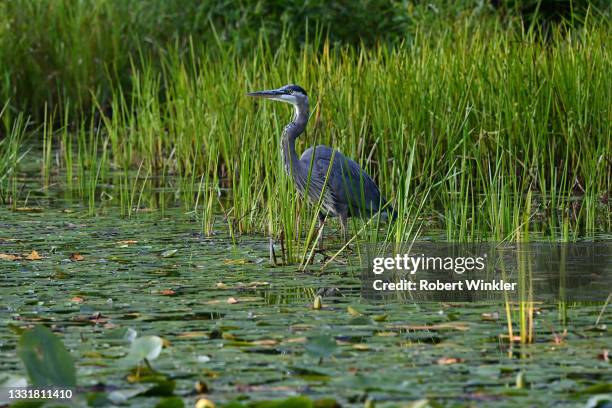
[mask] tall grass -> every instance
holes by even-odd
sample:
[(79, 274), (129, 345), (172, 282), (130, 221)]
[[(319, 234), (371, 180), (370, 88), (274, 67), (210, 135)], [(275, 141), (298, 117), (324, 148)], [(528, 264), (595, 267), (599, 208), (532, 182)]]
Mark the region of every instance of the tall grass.
[[(263, 34), (250, 52), (217, 39), (210, 44), (178, 43), (153, 56), (144, 51), (110, 58), (111, 63), (95, 67), (108, 95), (89, 85), (93, 113), (84, 98), (60, 92), (60, 104), (49, 108), (43, 122), (43, 174), (49, 183), (52, 149), (61, 148), (66, 186), (73, 186), (93, 214), (100, 202), (118, 204), (125, 216), (143, 207), (163, 207), (179, 203), (199, 216), (204, 233), (212, 233), (215, 222), (224, 221), (233, 237), (256, 232), (284, 238), (288, 261), (308, 254), (315, 212), (297, 198), (293, 185), (283, 171), (279, 154), (280, 133), (291, 115), (289, 106), (247, 99), (245, 92), (294, 82), (304, 86), (310, 94), (312, 113), (308, 131), (298, 140), (298, 151), (319, 143), (334, 146), (363, 166), (400, 211), (400, 221), (383, 233), (388, 240), (399, 242), (412, 236), (422, 224), (444, 229), (449, 240), (517, 240), (526, 222), (533, 231), (558, 240), (565, 227), (574, 238), (610, 231), (612, 224), (608, 199), (612, 190), (612, 167), (610, 22), (602, 20), (571, 30), (553, 30), (546, 42), (535, 33), (504, 27), (498, 23), (478, 24), (469, 16), (437, 30), (418, 29), (409, 43), (363, 47), (333, 45), (322, 30), (299, 47), (285, 35), (274, 47)], [(115, 62), (128, 57), (129, 78), (119, 81)], [(352, 231), (371, 234), (353, 222)], [(99, 57), (85, 53), (86, 64)]]

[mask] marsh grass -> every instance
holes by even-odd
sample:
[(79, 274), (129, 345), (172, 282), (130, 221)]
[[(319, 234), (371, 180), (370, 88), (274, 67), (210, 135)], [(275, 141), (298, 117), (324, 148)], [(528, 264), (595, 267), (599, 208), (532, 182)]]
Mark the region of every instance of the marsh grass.
[[(373, 219), (365, 229), (363, 222), (351, 220), (351, 232), (359, 239), (395, 242), (410, 241), (424, 225), (445, 230), (448, 241), (518, 240), (525, 227), (550, 239), (570, 240), (610, 231), (612, 223), (608, 200), (612, 187), (611, 72), (609, 21), (597, 21), (572, 30), (553, 30), (545, 43), (536, 34), (494, 24), (476, 24), (468, 18), (438, 30), (419, 29), (410, 43), (359, 47), (333, 45), (322, 32), (298, 47), (285, 35), (278, 46), (271, 46), (263, 35), (248, 54), (223, 42), (169, 46), (153, 58), (143, 49), (129, 57), (130, 74), (127, 83), (120, 80), (111, 59), (103, 72), (109, 95), (90, 89), (91, 107), (84, 100), (59, 92), (61, 104), (46, 108), (42, 125), (36, 128), (42, 140), (42, 172), (45, 185), (62, 180), (94, 213), (105, 205), (118, 206), (125, 217), (141, 209), (181, 205), (199, 218), (203, 233), (210, 234), (221, 217), (234, 240), (247, 233), (262, 233), (284, 242), (283, 262), (304, 262), (314, 253), (316, 209), (299, 199), (280, 162), (279, 141), (283, 126), (290, 118), (290, 108), (284, 104), (264, 103), (245, 97), (245, 92), (295, 82), (309, 90), (312, 113), (307, 132), (298, 140), (298, 152), (318, 143), (334, 146), (363, 166), (400, 213), (399, 222), (390, 225)], [(13, 163), (23, 130), (23, 120), (3, 143), (4, 163)], [(338, 227), (333, 220), (325, 231), (333, 236)], [(6, 176), (2, 193), (8, 197)]]

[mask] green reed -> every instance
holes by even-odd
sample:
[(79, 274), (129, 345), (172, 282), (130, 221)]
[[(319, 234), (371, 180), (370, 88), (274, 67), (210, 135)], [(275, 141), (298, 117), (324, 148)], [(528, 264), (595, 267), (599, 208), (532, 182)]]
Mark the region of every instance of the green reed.
[[(279, 143), (283, 126), (291, 117), (290, 106), (247, 99), (245, 92), (295, 82), (309, 90), (312, 117), (306, 133), (297, 141), (298, 152), (318, 143), (334, 146), (363, 165), (400, 213), (400, 222), (388, 227), (362, 229), (363, 223), (353, 220), (350, 230), (362, 239), (385, 239), (396, 242), (410, 239), (422, 225), (445, 230), (448, 240), (516, 240), (526, 222), (533, 231), (558, 240), (609, 231), (612, 225), (607, 198), (612, 190), (612, 137), (609, 119), (612, 115), (609, 45), (610, 25), (604, 21), (567, 31), (554, 31), (547, 43), (532, 34), (494, 24), (477, 25), (468, 19), (442, 29), (418, 30), (410, 43), (388, 46), (360, 47), (334, 46), (321, 34), (299, 47), (285, 37), (273, 48), (263, 36), (248, 54), (220, 40), (214, 45), (169, 46), (155, 59), (143, 51), (131, 57), (129, 82), (119, 81), (111, 63), (106, 67), (104, 82), (110, 84), (107, 97), (92, 89), (94, 112), (67, 115), (87, 109), (84, 100), (64, 98), (64, 107), (48, 108), (43, 135), (43, 168), (47, 185), (52, 174), (54, 148), (64, 152), (59, 164), (69, 187), (73, 183), (93, 214), (101, 201), (118, 206), (126, 217), (139, 209), (181, 205), (201, 218), (202, 231), (210, 235), (216, 222), (224, 222), (234, 238), (246, 233), (263, 233), (284, 242), (287, 260), (303, 259), (311, 250), (316, 210), (299, 199), (280, 162)], [(332, 221), (327, 231), (331, 235), (339, 227)]]

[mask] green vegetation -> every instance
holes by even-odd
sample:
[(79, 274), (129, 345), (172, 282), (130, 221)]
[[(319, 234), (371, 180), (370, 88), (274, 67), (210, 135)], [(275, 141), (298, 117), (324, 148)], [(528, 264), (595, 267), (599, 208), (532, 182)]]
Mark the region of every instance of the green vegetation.
[[(0, 357), (6, 362), (0, 385), (23, 384), (27, 373), (31, 384), (79, 385), (88, 406), (127, 405), (212, 407), (207, 395), (228, 406), (336, 406), (412, 401), (417, 406), (476, 404), (534, 406), (558, 403), (605, 404), (609, 387), (609, 304), (540, 304), (533, 298), (532, 260), (516, 251), (517, 271), (502, 269), (502, 274), (518, 273), (519, 294), (504, 293), (498, 304), (427, 304), (366, 301), (357, 296), (359, 241), (396, 245), (416, 239), (459, 241), (609, 240), (612, 229), (612, 108), (611, 7), (608, 1), (538, 1), (308, 1), (74, 0), (42, 1), (0, 1), (0, 277), (5, 283), (0, 299)], [(367, 169), (400, 214), (398, 223), (351, 219), (351, 249), (332, 241), (327, 251), (316, 251), (316, 210), (301, 200), (283, 170), (279, 153), (280, 134), (291, 113), (288, 106), (247, 99), (246, 92), (291, 83), (301, 84), (310, 94), (311, 118), (307, 131), (298, 141), (298, 151), (320, 143), (336, 147)], [(566, 270), (560, 270), (559, 297), (564, 298)], [(326, 230), (326, 241), (335, 236), (334, 220)], [(268, 402), (305, 392), (312, 396)]]
[[(72, 39), (71, 55), (62, 55), (56, 75), (67, 75), (57, 92), (46, 97), (37, 96), (42, 80), (28, 73), (37, 90), (17, 89), (32, 100), (49, 99), (40, 120), (31, 126), (30, 142), (43, 148), (40, 156), (44, 185), (59, 183), (88, 205), (91, 213), (116, 204), (125, 216), (142, 207), (165, 209), (178, 203), (201, 217), (202, 231), (210, 234), (220, 208), (232, 235), (261, 232), (284, 237), (289, 244), (289, 260), (304, 252), (299, 243), (310, 227), (313, 213), (296, 200), (294, 189), (281, 170), (278, 144), (282, 127), (291, 114), (286, 106), (266, 106), (244, 97), (247, 91), (294, 82), (304, 85), (311, 94), (312, 118), (306, 135), (299, 140), (298, 149), (317, 144), (329, 144), (357, 160), (379, 183), (384, 193), (393, 199), (404, 220), (386, 232), (388, 240), (408, 240), (422, 224), (446, 230), (448, 240), (517, 239), (526, 222), (533, 231), (555, 239), (574, 239), (610, 230), (611, 222), (608, 200), (612, 189), (611, 72), (609, 21), (595, 15), (573, 30), (555, 28), (544, 42), (534, 29), (526, 32), (492, 18), (465, 16), (450, 24), (417, 28), (409, 42), (358, 47), (335, 45), (321, 31), (299, 45), (285, 32), (275, 46), (261, 33), (254, 48), (245, 51), (218, 36), (205, 44), (176, 42), (153, 55), (143, 46), (125, 54), (120, 46), (114, 54), (104, 54), (88, 43), (97, 26), (82, 22)], [(12, 113), (20, 101), (10, 102), (2, 117), (14, 140), (18, 140), (20, 117)], [(96, 33), (110, 44), (124, 44), (122, 27), (115, 33)], [(113, 2), (102, 2), (99, 9), (89, 10), (99, 19), (116, 9)], [(3, 199), (17, 205), (27, 192), (12, 194), (4, 180)], [(73, 9), (40, 15), (78, 18)], [(8, 141), (1, 154), (15, 158), (14, 142)], [(352, 231), (368, 234), (367, 229), (355, 223)], [(75, 27), (74, 21), (57, 22), (65, 28)], [(27, 60), (13, 68), (27, 71)], [(11, 72), (4, 76), (19, 85)], [(63, 48), (61, 39), (48, 39)]]
[[(2, 231), (0, 253), (22, 255), (38, 249), (41, 259), (0, 260), (0, 277), (4, 284), (0, 299), (0, 358), (3, 364), (0, 386), (21, 381), (28, 375), (31, 384), (74, 384), (75, 372), (78, 392), (72, 406), (110, 406), (153, 407), (167, 398), (180, 398), (186, 407), (193, 407), (196, 400), (207, 399), (222, 407), (232, 400), (253, 408), (259, 401), (278, 400), (305, 393), (313, 400), (334, 399), (343, 407), (404, 407), (416, 400), (428, 399), (430, 406), (459, 407), (471, 406), (511, 407), (564, 405), (583, 408), (590, 399), (610, 400), (610, 308), (592, 304), (568, 305), (562, 319), (556, 304), (538, 303), (533, 316), (533, 344), (520, 344), (521, 321), (516, 302), (508, 303), (514, 317), (506, 319), (502, 303), (422, 303), (366, 300), (359, 297), (357, 256), (342, 257), (349, 264), (334, 263), (322, 274), (296, 272), (296, 266), (267, 267), (265, 239), (243, 236), (239, 245), (232, 245), (226, 230), (218, 226), (214, 238), (197, 236), (197, 220), (185, 218), (180, 209), (168, 209), (164, 218), (152, 212), (121, 220), (115, 212), (90, 219), (77, 204), (28, 213), (0, 208)], [(336, 294), (322, 293), (323, 300), (316, 308), (312, 300), (316, 290), (336, 288)], [(41, 327), (47, 325), (65, 346)]]

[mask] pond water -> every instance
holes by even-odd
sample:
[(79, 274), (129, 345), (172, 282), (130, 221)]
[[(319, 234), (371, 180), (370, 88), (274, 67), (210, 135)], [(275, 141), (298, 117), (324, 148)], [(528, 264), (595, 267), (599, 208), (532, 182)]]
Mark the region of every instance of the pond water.
[[(150, 366), (176, 382), (174, 392), (190, 407), (199, 397), (195, 383), (206, 384), (207, 398), (219, 404), (238, 399), (249, 401), (305, 395), (313, 399), (332, 398), (342, 405), (363, 406), (366, 399), (382, 405), (429, 398), (445, 406), (581, 406), (596, 393), (610, 392), (612, 374), (605, 350), (610, 349), (609, 312), (600, 305), (577, 305), (566, 308), (566, 324), (561, 323), (557, 305), (538, 305), (535, 310), (535, 343), (527, 345), (508, 345), (504, 304), (454, 303), (406, 304), (363, 300), (359, 291), (359, 271), (345, 262), (336, 262), (322, 274), (316, 268), (302, 272), (295, 266), (270, 267), (268, 260), (268, 239), (259, 236), (241, 237), (234, 243), (222, 225), (212, 237), (201, 237), (198, 222), (179, 210), (138, 214), (130, 219), (107, 214), (89, 218), (80, 206), (64, 205), (32, 211), (13, 211), (0, 207), (0, 253), (26, 255), (36, 250), (41, 259), (0, 260), (0, 372), (26, 375), (16, 351), (20, 330), (42, 323), (54, 329), (76, 361), (79, 385), (83, 391), (147, 390), (121, 362), (130, 347), (124, 333), (130, 328), (140, 335), (162, 336), (166, 347)], [(336, 348), (323, 358), (307, 352), (314, 336), (335, 340)], [(126, 400), (128, 406), (154, 406), (161, 397), (140, 395)], [(313, 298), (318, 291), (324, 292), (322, 309), (313, 309)]]

